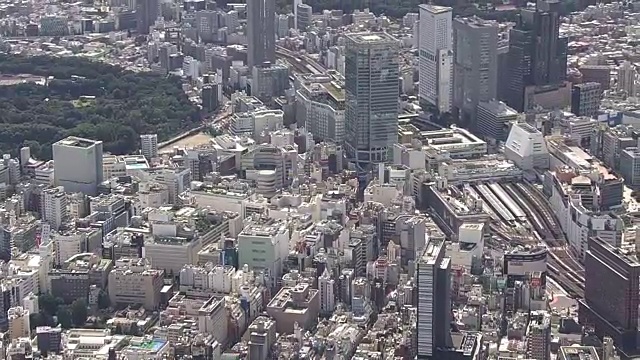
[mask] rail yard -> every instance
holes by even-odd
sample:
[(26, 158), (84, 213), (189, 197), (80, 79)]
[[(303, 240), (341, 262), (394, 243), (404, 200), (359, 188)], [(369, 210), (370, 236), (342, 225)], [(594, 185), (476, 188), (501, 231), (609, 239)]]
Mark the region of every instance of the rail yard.
[(541, 192), (534, 185), (527, 183), (503, 183), (493, 182), (477, 184), (464, 184), (464, 191), (479, 195), (483, 202), (484, 210), (491, 218), (491, 229), (494, 236), (495, 245), (504, 245), (503, 248), (512, 247), (516, 245), (527, 246), (544, 245), (547, 250), (547, 267), (548, 275), (564, 288), (571, 297), (584, 297), (584, 267), (569, 252), (562, 229)]

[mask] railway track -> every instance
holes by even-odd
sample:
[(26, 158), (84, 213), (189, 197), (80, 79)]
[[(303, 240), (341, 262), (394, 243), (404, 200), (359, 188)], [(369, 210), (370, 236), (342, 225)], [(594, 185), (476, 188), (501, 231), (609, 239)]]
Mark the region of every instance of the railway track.
[(514, 198), (523, 209), (528, 213), (530, 221), (536, 230), (543, 238), (548, 247), (548, 251), (547, 266), (550, 277), (560, 284), (572, 297), (577, 298), (584, 297), (584, 267), (572, 257), (566, 250), (566, 241), (558, 223), (548, 205), (538, 192), (520, 183), (514, 186), (509, 184), (505, 185), (505, 189), (510, 196)]
[(552, 236), (552, 238), (548, 237), (544, 240), (552, 247), (561, 247), (565, 245), (564, 235), (551, 210), (546, 204), (546, 200), (541, 199), (540, 195), (528, 187), (521, 183), (515, 185), (517, 190), (519, 191), (523, 199), (528, 199), (522, 201), (528, 201), (532, 206), (533, 210), (537, 212), (541, 216), (544, 223)]

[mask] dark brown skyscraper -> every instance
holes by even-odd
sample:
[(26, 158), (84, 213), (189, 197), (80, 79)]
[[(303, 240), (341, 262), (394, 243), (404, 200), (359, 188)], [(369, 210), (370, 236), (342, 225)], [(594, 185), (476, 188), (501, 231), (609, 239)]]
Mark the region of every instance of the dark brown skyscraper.
[(158, 0), (138, 0), (136, 8), (137, 28), (137, 32), (140, 34), (149, 34), (149, 29), (155, 22), (158, 17), (159, 8), (159, 4)]
[(527, 86), (543, 86), (559, 84), (566, 78), (567, 54), (567, 38), (559, 38), (559, 31), (560, 17), (558, 12), (560, 4), (554, 0), (543, 1), (539, 0), (535, 10), (531, 9), (521, 10), (519, 24), (510, 31), (508, 60), (509, 74), (507, 104), (518, 111), (525, 111), (524, 91)]
[(640, 263), (635, 255), (624, 254), (620, 249), (613, 246), (598, 238), (590, 238), (588, 242), (588, 249), (585, 260), (585, 299), (580, 300), (579, 315), (580, 324), (594, 326), (598, 336), (609, 336), (613, 338), (616, 346), (624, 351), (636, 349), (636, 335), (638, 328), (638, 307), (640, 303), (639, 285), (640, 269)]
[(275, 0), (247, 0), (247, 35), (248, 41), (247, 50), (249, 67), (260, 65), (267, 61), (275, 64)]

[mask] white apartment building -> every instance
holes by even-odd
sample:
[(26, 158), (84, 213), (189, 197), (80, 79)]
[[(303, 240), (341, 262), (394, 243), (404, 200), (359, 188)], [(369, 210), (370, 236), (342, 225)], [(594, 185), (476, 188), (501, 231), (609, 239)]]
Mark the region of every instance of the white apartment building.
[(213, 297), (203, 304), (203, 305), (198, 311), (198, 331), (205, 334), (212, 334), (217, 341), (222, 344), (226, 344), (228, 336), (228, 318), (225, 306), (224, 297), (219, 298)]
[(55, 264), (59, 266), (71, 257), (83, 252), (83, 245), (87, 240), (87, 233), (81, 232), (74, 232), (65, 234), (55, 233), (52, 235), (55, 252)]
[(112, 304), (141, 304), (147, 309), (156, 309), (160, 301), (160, 292), (163, 286), (164, 271), (152, 268), (150, 260), (142, 258), (138, 259), (123, 258), (116, 261), (114, 268), (109, 274), (108, 289), (110, 300)]
[(53, 186), (55, 182), (54, 168), (54, 164), (53, 160), (51, 160), (34, 169), (35, 181), (38, 184), (42, 184), (50, 186)]
[(453, 57), (452, 24), (452, 8), (425, 4), (420, 4), (419, 54), (419, 93), (420, 99), (437, 108), (439, 112), (449, 112), (452, 106), (453, 86), (453, 73), (452, 69)]
[(200, 62), (192, 57), (190, 56), (186, 56), (183, 60), (183, 64), (182, 68), (183, 74), (184, 76), (192, 79), (196, 79), (199, 77), (200, 73)]
[(98, 185), (102, 183), (103, 179), (102, 159), (103, 155), (103, 142), (76, 137), (68, 137), (53, 144), (52, 148), (53, 152), (55, 185), (64, 187), (65, 192), (79, 192), (91, 195), (96, 195)]
[(157, 134), (140, 134), (141, 148), (141, 152), (144, 157), (148, 160), (150, 160), (158, 156), (158, 139)]
[(283, 128), (284, 114), (283, 110), (261, 109), (242, 113), (237, 113), (233, 115), (231, 122), (230, 130), (233, 135), (239, 135), (244, 134), (255, 137), (265, 131), (274, 131)]
[(68, 199), (63, 187), (58, 187), (56, 188), (44, 190), (41, 196), (42, 219), (50, 225), (52, 229), (57, 230), (67, 221), (69, 220)]
[(335, 300), (334, 289), (335, 281), (331, 277), (326, 267), (324, 272), (318, 279), (318, 283), (320, 298), (320, 312), (323, 314), (332, 314), (335, 309)]
[(7, 312), (9, 326), (8, 331), (10, 340), (17, 339), (23, 337), (30, 338), (30, 328), (29, 311), (20, 306), (9, 308)]
[(617, 84), (617, 89), (621, 91), (625, 91), (627, 95), (631, 97), (635, 96), (637, 87), (636, 86), (636, 82), (637, 72), (634, 65), (629, 61), (624, 61), (618, 69)]
[(153, 208), (157, 208), (169, 204), (169, 193), (168, 189), (166, 185), (153, 182), (140, 182), (140, 188), (138, 192), (138, 199), (142, 208), (152, 207)]

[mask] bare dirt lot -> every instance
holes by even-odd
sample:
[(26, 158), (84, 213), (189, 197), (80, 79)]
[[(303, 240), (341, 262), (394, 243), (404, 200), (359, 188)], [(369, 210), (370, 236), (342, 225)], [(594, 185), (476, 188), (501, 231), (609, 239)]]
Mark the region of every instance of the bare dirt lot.
[(198, 145), (207, 144), (211, 138), (211, 136), (203, 132), (202, 132), (187, 137), (169, 145), (163, 147), (159, 149), (159, 152), (171, 152), (174, 147), (193, 147)]

